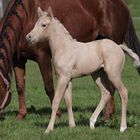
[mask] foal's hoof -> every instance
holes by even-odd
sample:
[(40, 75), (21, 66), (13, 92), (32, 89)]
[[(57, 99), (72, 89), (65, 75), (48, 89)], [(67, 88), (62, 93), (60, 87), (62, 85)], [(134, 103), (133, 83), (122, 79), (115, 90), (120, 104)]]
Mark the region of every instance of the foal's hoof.
[(52, 129), (46, 129), (47, 130), (43, 133), (47, 135), (49, 134), (54, 130)]
[(126, 127), (121, 127), (120, 130), (121, 134), (122, 133), (128, 128)]
[(76, 126), (75, 123), (75, 122), (71, 123), (69, 125), (70, 128), (74, 128)]
[(90, 128), (93, 130), (95, 127), (95, 121), (90, 120)]
[(26, 114), (22, 114), (20, 112), (16, 118), (17, 121), (23, 120), (26, 116)]

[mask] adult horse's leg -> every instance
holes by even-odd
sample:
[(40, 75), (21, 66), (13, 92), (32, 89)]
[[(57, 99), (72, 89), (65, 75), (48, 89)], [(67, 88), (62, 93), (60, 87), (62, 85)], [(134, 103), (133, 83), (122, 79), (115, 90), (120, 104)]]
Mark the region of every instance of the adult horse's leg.
[(19, 113), (17, 117), (17, 120), (21, 120), (25, 117), (27, 113), (25, 99), (25, 63), (27, 62), (23, 61), (25, 62), (21, 63), (14, 62), (14, 69), (16, 84), (18, 94), (19, 106)]
[(107, 102), (107, 104), (105, 106), (103, 113), (103, 120), (105, 121), (109, 119), (115, 112), (115, 102), (114, 97), (115, 89), (113, 85), (112, 85), (110, 81), (107, 82), (106, 80), (106, 76), (105, 78), (104, 75), (102, 80), (104, 81), (105, 84), (105, 81), (108, 88), (109, 92), (110, 90), (111, 96)]
[[(51, 55), (46, 53), (47, 52), (39, 51), (39, 54), (37, 59), (40, 70), (43, 78), (45, 89), (46, 92), (51, 102), (52, 103), (54, 96), (54, 92), (53, 77), (52, 68), (51, 59)], [(60, 118), (61, 113), (59, 109), (57, 112), (57, 116), (59, 116)]]

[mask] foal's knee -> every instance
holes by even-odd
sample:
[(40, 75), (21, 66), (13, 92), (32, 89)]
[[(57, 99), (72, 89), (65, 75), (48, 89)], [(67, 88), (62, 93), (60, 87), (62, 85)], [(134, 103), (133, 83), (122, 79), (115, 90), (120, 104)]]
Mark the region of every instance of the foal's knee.
[(128, 90), (125, 88), (124, 88), (120, 91), (120, 95), (124, 102), (127, 103), (128, 101)]
[(56, 99), (54, 99), (52, 103), (52, 110), (56, 110), (57, 111), (59, 107), (59, 101)]

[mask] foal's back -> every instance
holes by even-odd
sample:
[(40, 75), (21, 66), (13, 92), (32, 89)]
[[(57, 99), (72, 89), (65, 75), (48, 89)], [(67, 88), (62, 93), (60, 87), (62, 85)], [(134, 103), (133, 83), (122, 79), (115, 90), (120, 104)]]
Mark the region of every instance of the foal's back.
[(104, 67), (105, 70), (113, 67), (115, 69), (116, 65), (118, 68), (118, 65), (121, 70), (122, 68), (124, 63), (125, 57), (123, 52), (121, 48), (117, 44), (112, 41), (108, 39), (104, 39), (102, 40), (94, 41), (87, 43), (85, 43), (77, 42), (75, 48), (76, 46), (75, 57), (76, 55), (75, 61), (75, 65), (73, 73), (73, 75), (85, 74), (89, 74), (101, 68), (102, 67)]

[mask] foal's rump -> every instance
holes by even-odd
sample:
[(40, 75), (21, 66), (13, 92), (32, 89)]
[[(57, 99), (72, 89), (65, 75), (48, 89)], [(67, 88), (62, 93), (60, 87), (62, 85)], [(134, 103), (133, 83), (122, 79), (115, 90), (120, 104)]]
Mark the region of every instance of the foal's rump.
[(89, 74), (103, 67), (106, 72), (108, 72), (112, 71), (112, 74), (114, 71), (114, 77), (115, 75), (116, 77), (115, 72), (118, 71), (118, 74), (121, 75), (122, 70), (125, 60), (124, 50), (134, 61), (135, 66), (138, 67), (140, 66), (140, 62), (139, 58), (136, 53), (135, 53), (130, 49), (126, 46), (122, 44), (123, 45), (119, 45), (109, 39), (104, 39), (102, 40), (98, 40), (86, 43), (76, 42), (75, 43), (74, 48), (73, 46), (72, 50), (74, 49), (76, 50), (74, 56), (76, 57), (75, 61), (76, 61), (72, 74), (73, 72), (74, 77), (76, 77), (76, 75)]
[[(108, 69), (119, 69), (120, 73), (123, 66), (125, 59), (124, 53), (121, 48), (117, 44), (112, 41), (108, 39), (104, 39), (104, 40), (93, 41), (88, 43), (75, 42), (77, 47), (75, 52), (76, 60), (75, 66), (74, 69), (74, 73), (80, 73), (81, 75), (84, 74), (89, 74), (103, 67), (107, 70)], [(74, 47), (73, 49), (75, 49)]]
[[(120, 44), (120, 45), (117, 44), (111, 40), (107, 39), (102, 40), (99, 42), (101, 42), (100, 45), (102, 48), (103, 52), (104, 51), (103, 55), (104, 53), (104, 58), (109, 58), (110, 63), (111, 62), (114, 62), (116, 65), (116, 61), (120, 62), (118, 60), (118, 59), (121, 60), (121, 57), (125, 57), (124, 56), (124, 55), (123, 51), (129, 55), (132, 59), (134, 61), (134, 65), (136, 68), (140, 68), (140, 60), (139, 56), (124, 44)], [(122, 58), (123, 59), (125, 58)]]
[(119, 73), (120, 76), (122, 71), (122, 70), (125, 60), (125, 56), (123, 51), (121, 47), (111, 40), (107, 39), (104, 39), (101, 43), (102, 53), (104, 62), (104, 66), (103, 66), (105, 71), (108, 72), (106, 71), (111, 71), (115, 73), (117, 70)]

